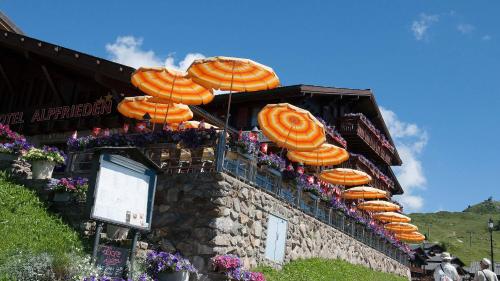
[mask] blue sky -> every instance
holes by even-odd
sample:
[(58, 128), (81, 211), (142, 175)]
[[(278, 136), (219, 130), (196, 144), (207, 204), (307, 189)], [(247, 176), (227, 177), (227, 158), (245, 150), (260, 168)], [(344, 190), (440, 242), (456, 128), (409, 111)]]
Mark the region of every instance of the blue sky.
[(42, 1), (0, 0), (0, 8), (28, 35), (80, 51), (130, 64), (157, 63), (183, 67), (194, 57), (222, 55), (251, 58), (274, 68), (284, 85), (303, 84), (372, 89), (385, 114), (406, 163), (398, 172), (408, 195), (402, 199), (408, 209), (429, 212), (440, 210), (457, 211), (491, 196), (500, 200), (499, 182), (494, 180), (500, 171), (499, 122), (500, 93), (497, 84), (500, 78), (500, 1), (198, 1)]

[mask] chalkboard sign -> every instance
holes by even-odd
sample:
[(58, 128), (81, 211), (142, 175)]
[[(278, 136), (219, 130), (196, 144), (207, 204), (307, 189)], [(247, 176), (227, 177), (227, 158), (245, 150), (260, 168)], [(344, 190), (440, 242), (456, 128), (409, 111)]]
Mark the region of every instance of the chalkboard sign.
[(128, 249), (111, 246), (103, 245), (99, 245), (97, 253), (96, 265), (103, 275), (111, 277), (122, 277), (123, 272), (126, 266), (130, 250)]

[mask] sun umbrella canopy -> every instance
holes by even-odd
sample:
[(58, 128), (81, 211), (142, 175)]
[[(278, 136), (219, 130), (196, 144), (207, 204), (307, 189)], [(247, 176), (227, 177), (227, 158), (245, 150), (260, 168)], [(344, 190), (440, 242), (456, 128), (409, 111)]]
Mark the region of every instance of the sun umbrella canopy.
[(325, 143), (318, 148), (312, 151), (307, 152), (303, 151), (288, 151), (287, 158), (295, 162), (300, 162), (307, 165), (317, 166), (321, 166), (336, 165), (348, 160), (349, 154), (345, 149), (338, 147), (334, 145)]
[(360, 209), (367, 211), (378, 212), (399, 211), (400, 210), (400, 206), (396, 204), (386, 201), (379, 200), (376, 200), (372, 201), (366, 201), (361, 203), (357, 205), (357, 208)]
[(397, 233), (406, 233), (411, 232), (418, 231), (418, 227), (412, 224), (400, 222), (390, 222), (392, 223), (388, 223), (384, 226), (386, 230), (388, 230)]
[(375, 199), (386, 198), (387, 196), (387, 192), (379, 189), (367, 186), (359, 186), (361, 187), (357, 187), (351, 188), (342, 192), (342, 198), (350, 200), (359, 199)]
[(264, 135), (279, 146), (290, 150), (303, 151), (311, 151), (316, 149), (322, 145), (326, 140), (324, 126), (308, 111), (286, 103), (279, 104), (268, 104), (258, 113), (258, 123)]
[(411, 218), (401, 214), (394, 212), (382, 212), (380, 213), (376, 213), (372, 215), (373, 218), (383, 222), (403, 222), (407, 223), (411, 221)]
[[(167, 101), (147, 96), (139, 96), (137, 97), (128, 97), (122, 100), (117, 106), (118, 110), (122, 115), (139, 120), (143, 120), (143, 116), (147, 113), (149, 114), (153, 123), (163, 123), (165, 120), (170, 123), (178, 123), (192, 119), (193, 114), (187, 105), (174, 103), (166, 104)], [(168, 109), (168, 116), (166, 114)]]
[(239, 91), (246, 92), (271, 89), (278, 87), (280, 83), (276, 73), (269, 67), (248, 59), (218, 56), (204, 59), (195, 60), (188, 69), (188, 73), (193, 81), (208, 88), (231, 91)]
[(333, 169), (325, 170), (319, 176), (321, 180), (334, 184), (342, 185), (347, 186), (355, 186), (369, 183), (372, 179), (371, 176), (364, 172), (357, 170), (345, 168), (337, 168)]
[(395, 235), (397, 239), (410, 243), (419, 243), (424, 241), (425, 240), (425, 236), (422, 234), (418, 232), (411, 232), (409, 233), (396, 233)]
[[(189, 129), (193, 128), (195, 129), (199, 128), (200, 122), (198, 121), (184, 121), (186, 122), (182, 122), (182, 127), (183, 125), (184, 129)], [(168, 125), (170, 126), (173, 130), (178, 130), (181, 123), (173, 123)], [(205, 123), (204, 126), (205, 129), (209, 129), (212, 128), (216, 129), (219, 128), (209, 123)]]
[(212, 90), (204, 87), (191, 80), (187, 75), (187, 73), (173, 70), (166, 68), (138, 68), (132, 75), (131, 80), (132, 84), (138, 88), (143, 92), (149, 95), (163, 99), (169, 100), (175, 103), (181, 103), (191, 105), (195, 105), (206, 104), (212, 101), (214, 97)]

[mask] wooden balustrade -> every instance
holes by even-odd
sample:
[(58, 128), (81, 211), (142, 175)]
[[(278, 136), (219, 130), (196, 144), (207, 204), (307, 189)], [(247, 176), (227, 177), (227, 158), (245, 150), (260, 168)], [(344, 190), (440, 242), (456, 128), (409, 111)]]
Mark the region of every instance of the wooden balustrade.
[(390, 165), (392, 164), (392, 160), (394, 156), (394, 152), (389, 149), (383, 145), (381, 141), (369, 127), (363, 119), (359, 116), (345, 116), (340, 119), (339, 129), (343, 137), (347, 139), (349, 148), (357, 143), (353, 138), (357, 138), (361, 139), (364, 144), (369, 147), (373, 154), (377, 155), (379, 158), (387, 164)]
[[(382, 180), (377, 177), (372, 171), (369, 167), (369, 164), (365, 162), (366, 160), (360, 157), (355, 155), (351, 155), (349, 159), (345, 162), (341, 163), (339, 166), (344, 168), (348, 168), (355, 169), (363, 171), (367, 173), (372, 177), (372, 182), (369, 184), (373, 187), (391, 192), (392, 194), (394, 187), (394, 179), (392, 179), (388, 182)], [(386, 177), (388, 176), (384, 174)]]

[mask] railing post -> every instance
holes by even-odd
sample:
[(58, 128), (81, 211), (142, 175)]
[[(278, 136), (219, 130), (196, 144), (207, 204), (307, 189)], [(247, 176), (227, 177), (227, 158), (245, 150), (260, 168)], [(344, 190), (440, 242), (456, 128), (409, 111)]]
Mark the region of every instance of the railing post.
[(298, 209), (301, 209), (301, 200), (302, 190), (301, 186), (298, 185), (296, 189), (296, 194), (297, 192), (296, 198), (297, 196), (296, 200), (296, 204), (298, 205), (296, 205)]
[(217, 172), (221, 172), (223, 171), (224, 159), (225, 149), (226, 151), (225, 145), (225, 141), (226, 141), (225, 137), (223, 133), (221, 133), (217, 144), (216, 151), (216, 170)]
[(328, 213), (328, 224), (331, 225), (332, 225), (332, 209), (331, 207), (327, 210), (329, 210)]

